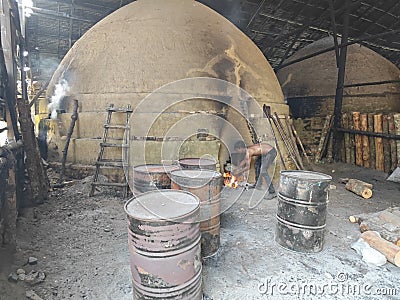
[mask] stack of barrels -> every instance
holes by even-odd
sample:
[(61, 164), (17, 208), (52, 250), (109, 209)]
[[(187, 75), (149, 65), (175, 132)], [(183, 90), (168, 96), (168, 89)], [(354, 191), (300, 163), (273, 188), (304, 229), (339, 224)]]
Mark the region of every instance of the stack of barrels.
[(321, 173), (306, 171), (282, 171), (280, 177), (278, 201), (277, 224), (275, 238), (276, 242), (285, 248), (299, 252), (318, 252), (323, 249), (324, 239), (324, 232), (326, 224), (326, 218), (329, 193), (329, 187), (332, 177)]
[(220, 245), (220, 194), (223, 182), (221, 174), (215, 171), (216, 166), (215, 161), (191, 158), (180, 161), (180, 166), (174, 165), (169, 166), (159, 165), (141, 165), (134, 168), (133, 188), (135, 196), (126, 203), (125, 208), (128, 218), (129, 245), (134, 299), (175, 299), (202, 300), (201, 259), (216, 254)]

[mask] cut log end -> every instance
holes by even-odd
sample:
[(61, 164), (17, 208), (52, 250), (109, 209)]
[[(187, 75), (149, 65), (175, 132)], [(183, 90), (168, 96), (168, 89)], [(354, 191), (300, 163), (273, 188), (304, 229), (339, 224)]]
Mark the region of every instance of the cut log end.
[(349, 216), (349, 221), (352, 223), (358, 223), (359, 222), (359, 218), (355, 216)]
[(400, 252), (396, 254), (394, 260), (394, 264), (398, 267), (400, 267)]
[(363, 191), (361, 196), (366, 199), (370, 199), (372, 197), (372, 193), (373, 194), (371, 189), (365, 188)]

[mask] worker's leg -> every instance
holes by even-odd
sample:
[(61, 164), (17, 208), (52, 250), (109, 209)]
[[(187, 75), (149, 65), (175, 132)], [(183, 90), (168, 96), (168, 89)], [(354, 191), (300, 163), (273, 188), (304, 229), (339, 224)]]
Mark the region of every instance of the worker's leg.
[(260, 175), (265, 181), (263, 185), (260, 187), (268, 188), (269, 193), (272, 194), (276, 192), (272, 183), (272, 179), (270, 177), (268, 173), (268, 169), (273, 163), (276, 157), (277, 153), (274, 147), (272, 150), (268, 152), (265, 156), (262, 157), (261, 162)]
[(262, 161), (260, 155), (256, 160), (254, 165), (255, 169), (255, 177), (256, 185), (259, 179), (261, 166), (262, 165)]

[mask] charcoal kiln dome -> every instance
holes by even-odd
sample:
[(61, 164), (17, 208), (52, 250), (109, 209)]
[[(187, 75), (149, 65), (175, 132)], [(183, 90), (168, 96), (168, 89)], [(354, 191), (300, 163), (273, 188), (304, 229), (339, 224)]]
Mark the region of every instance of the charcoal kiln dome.
[[(53, 142), (62, 144), (62, 140), (56, 137), (64, 136), (69, 125), (72, 99), (79, 100), (80, 113), (71, 153), (69, 157), (73, 162), (90, 163), (96, 161), (99, 139), (102, 135), (102, 125), (105, 119), (105, 109), (109, 103), (113, 103), (116, 107), (131, 104), (133, 109), (150, 93), (166, 84), (182, 79), (198, 77), (208, 77), (222, 79), (241, 87), (254, 97), (261, 104), (266, 103), (279, 113), (288, 113), (288, 108), (284, 101), (281, 88), (273, 70), (261, 52), (251, 40), (231, 23), (219, 14), (202, 4), (191, 0), (139, 0), (123, 7), (100, 21), (80, 38), (66, 55), (55, 72), (48, 89), (47, 98), (53, 96), (58, 84), (64, 80), (68, 83), (68, 91), (60, 106), (67, 112), (58, 116), (58, 132), (53, 135)], [(234, 112), (223, 110), (220, 104), (202, 99), (192, 99), (171, 107), (160, 115), (149, 133), (150, 136), (163, 137), (172, 125), (190, 113), (205, 112), (217, 115), (222, 115), (236, 126), (247, 142), (251, 141), (247, 123), (236, 116)], [(204, 140), (198, 143), (207, 144), (206, 149), (216, 149), (212, 154), (218, 158), (220, 144), (215, 141)], [(196, 124), (200, 130), (205, 126), (213, 127), (209, 130), (224, 131), (219, 124)], [(158, 104), (148, 106), (148, 116), (158, 114)], [(186, 157), (195, 157), (205, 153), (190, 153), (192, 149), (203, 149), (197, 146), (186, 150)], [(160, 163), (158, 155), (154, 155), (145, 163)], [(161, 147), (154, 141), (154, 152)]]
[[(337, 78), (337, 70), (335, 50), (328, 52), (286, 67), (278, 71), (277, 75), (282, 87), (285, 96), (294, 115), (301, 117), (306, 117), (316, 115), (325, 115), (333, 113), (333, 100), (336, 92)], [(374, 51), (364, 46), (357, 44), (348, 46), (346, 68), (345, 85), (352, 84), (396, 80), (400, 80), (400, 70), (392, 63)], [(364, 112), (387, 112), (400, 111), (400, 85), (396, 83), (377, 85), (344, 88), (343, 111), (348, 112), (360, 110)], [(327, 37), (302, 48), (285, 62), (289, 62), (330, 47), (334, 46), (333, 37)], [(324, 104), (319, 103), (322, 100)]]

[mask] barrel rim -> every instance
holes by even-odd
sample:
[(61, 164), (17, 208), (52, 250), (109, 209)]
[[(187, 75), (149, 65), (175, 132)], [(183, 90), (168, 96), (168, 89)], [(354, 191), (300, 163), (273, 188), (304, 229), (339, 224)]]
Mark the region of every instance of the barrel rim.
[[(176, 167), (176, 170), (177, 170), (181, 169), (179, 165), (171, 164), (173, 165), (155, 164), (140, 164), (142, 165), (137, 165), (133, 167), (133, 171), (135, 172), (147, 174), (166, 174), (170, 173), (175, 170), (171, 170), (167, 171), (165, 169), (167, 167)], [(164, 168), (164, 170), (165, 171), (160, 171), (150, 172), (147, 170), (147, 166), (156, 166)], [(146, 167), (146, 170), (138, 170), (136, 169), (140, 167)]]
[(178, 162), (180, 165), (182, 161), (187, 160), (193, 160), (204, 161), (213, 162), (209, 164), (205, 164), (199, 165), (201, 164), (194, 164), (190, 166), (197, 166), (195, 165), (202, 166), (215, 166), (217, 164), (217, 160), (215, 160), (208, 158), (192, 157), (188, 157), (186, 158), (182, 158), (178, 160)]
[[(125, 203), (124, 208), (125, 213), (131, 218), (135, 219), (136, 220), (148, 222), (178, 222), (186, 217), (196, 213), (196, 211), (200, 211), (200, 201), (199, 197), (190, 192), (181, 190), (173, 190), (166, 189), (162, 190), (155, 190), (146, 192), (136, 196), (134, 196)], [(197, 206), (191, 211), (185, 214), (178, 216), (174, 218), (159, 218), (157, 219), (143, 218), (132, 215), (128, 210), (128, 205), (139, 198), (146, 196), (149, 194), (155, 194), (157, 193), (177, 193), (186, 194), (196, 199), (197, 201)], [(144, 207), (143, 208), (147, 210), (147, 209), (148, 208)]]
[[(320, 181), (318, 182), (324, 181), (329, 182), (333, 180), (332, 176), (319, 172), (310, 171), (302, 170), (282, 170), (279, 175), (300, 180), (309, 181)], [(297, 176), (292, 175), (295, 173), (311, 174), (323, 176), (321, 177), (323, 178), (309, 178), (311, 179), (300, 178)]]
[[(173, 176), (180, 178), (184, 178), (196, 180), (197, 178), (198, 180), (215, 179), (222, 178), (222, 174), (220, 172), (212, 170), (206, 169), (177, 169), (179, 170), (174, 170), (170, 172), (171, 177), (171, 181)], [(212, 173), (213, 175), (214, 176), (206, 177), (188, 177), (183, 175), (175, 174), (179, 172), (184, 172), (195, 173), (193, 172), (200, 173), (198, 172), (204, 173), (202, 172), (208, 173)]]

